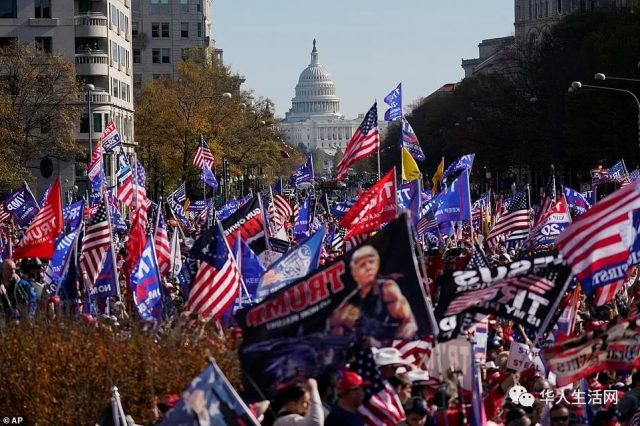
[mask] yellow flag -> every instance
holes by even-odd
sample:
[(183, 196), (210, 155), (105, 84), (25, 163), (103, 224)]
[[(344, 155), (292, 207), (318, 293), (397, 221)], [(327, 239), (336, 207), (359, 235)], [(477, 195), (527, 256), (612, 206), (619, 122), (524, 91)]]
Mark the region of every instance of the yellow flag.
[(435, 195), (438, 191), (439, 183), (442, 181), (444, 172), (444, 157), (442, 157), (441, 161), (438, 166), (432, 178), (433, 186), (432, 191), (432, 195)]
[(183, 206), (183, 211), (184, 209), (185, 213), (190, 205), (190, 200), (191, 199), (187, 198), (184, 203)]
[(404, 181), (421, 180), (422, 176), (420, 172), (417, 164), (414, 159), (408, 151), (403, 147), (402, 150), (402, 178)]

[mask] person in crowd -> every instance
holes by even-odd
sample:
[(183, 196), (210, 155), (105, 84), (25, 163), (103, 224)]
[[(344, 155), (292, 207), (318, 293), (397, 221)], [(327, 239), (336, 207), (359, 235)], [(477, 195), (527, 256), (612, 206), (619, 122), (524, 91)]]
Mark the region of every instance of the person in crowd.
[(332, 405), (336, 403), (337, 397), (336, 393), (337, 379), (336, 375), (331, 373), (327, 373), (322, 375), (317, 378), (320, 397), (322, 401), (324, 415), (326, 419), (330, 412)]
[(550, 424), (553, 426), (568, 426), (570, 418), (570, 412), (567, 406), (563, 404), (558, 404), (553, 406), (550, 410)]
[(532, 424), (531, 421), (524, 410), (522, 408), (514, 407), (507, 412), (505, 422), (505, 426), (529, 426)]
[(0, 298), (5, 316), (7, 320), (14, 320), (18, 319), (23, 315), (31, 318), (35, 316), (37, 307), (37, 298), (36, 293), (30, 283), (19, 276), (16, 271), (16, 264), (12, 260), (8, 259), (3, 261), (2, 268), (2, 278), (0, 284)]
[(336, 310), (329, 320), (329, 325), (333, 334), (340, 335), (346, 334), (359, 327), (366, 335), (376, 338), (385, 338), (392, 337), (404, 339), (412, 339), (417, 331), (417, 325), (409, 303), (394, 280), (377, 276), (380, 269), (380, 257), (376, 249), (368, 244), (356, 249), (351, 258), (350, 267), (352, 276), (360, 290)]
[(401, 355), (398, 349), (390, 347), (380, 349), (374, 354), (374, 359), (382, 376), (388, 380), (395, 376), (399, 367), (405, 367), (409, 369), (409, 363), (402, 359)]
[(282, 407), (278, 413), (274, 426), (288, 426), (292, 425), (303, 426), (320, 426), (324, 425), (324, 414), (316, 380), (310, 377), (304, 384), (296, 384), (286, 388), (281, 391), (279, 396)]
[(624, 395), (615, 408), (615, 415), (618, 420), (622, 422), (628, 422), (640, 408), (640, 371), (633, 373), (631, 380), (631, 384), (629, 389)]
[(390, 378), (389, 382), (396, 392), (397, 393), (401, 403), (405, 405), (411, 397), (412, 393), (412, 383), (409, 377), (408, 373), (399, 373)]
[(397, 424), (399, 426), (423, 426), (426, 424), (428, 413), (428, 409), (427, 402), (423, 398), (417, 397), (411, 397), (404, 405), (404, 409), (406, 418)]
[(338, 398), (336, 405), (332, 407), (331, 411), (325, 422), (326, 425), (339, 426), (364, 426), (363, 420), (356, 414), (359, 406), (363, 403), (365, 395), (364, 390), (365, 383), (359, 374), (349, 371), (345, 371), (337, 386)]

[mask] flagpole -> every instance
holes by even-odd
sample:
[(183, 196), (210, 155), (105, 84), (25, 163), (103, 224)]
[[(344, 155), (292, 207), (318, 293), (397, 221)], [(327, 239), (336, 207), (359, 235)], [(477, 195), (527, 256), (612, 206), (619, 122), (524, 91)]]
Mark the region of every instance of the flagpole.
[[(122, 303), (120, 288), (119, 283), (119, 277), (115, 253), (113, 245), (113, 234), (111, 221), (110, 206), (108, 203), (108, 197), (106, 193), (107, 192), (103, 192), (103, 202), (105, 203), (107, 219), (109, 229), (110, 243), (110, 254), (112, 257), (112, 266), (114, 271), (115, 277), (116, 287), (118, 302)], [(108, 297), (107, 299), (107, 307), (108, 305)]]
[[(241, 278), (242, 276), (242, 254), (241, 239), (241, 235), (240, 231), (238, 231), (237, 236), (237, 240), (240, 241), (239, 247), (239, 251), (236, 255), (236, 264), (240, 273)], [(244, 279), (241, 279), (242, 287), (242, 289), (250, 303), (252, 303), (252, 300), (245, 283), (244, 284)]]
[(158, 284), (161, 296), (160, 301), (162, 308), (162, 312), (164, 315), (164, 302), (163, 297), (166, 293), (166, 289), (164, 287), (160, 273), (156, 254), (155, 243), (155, 231), (153, 235), (149, 236), (150, 241), (151, 245), (151, 250), (155, 266), (156, 272), (156, 276), (158, 280)]
[(266, 248), (271, 251), (271, 247), (269, 239), (269, 235), (265, 218), (266, 217), (262, 201), (261, 196), (258, 195), (258, 200), (260, 208), (261, 213), (263, 218), (262, 223), (263, 221), (263, 228), (265, 235)]

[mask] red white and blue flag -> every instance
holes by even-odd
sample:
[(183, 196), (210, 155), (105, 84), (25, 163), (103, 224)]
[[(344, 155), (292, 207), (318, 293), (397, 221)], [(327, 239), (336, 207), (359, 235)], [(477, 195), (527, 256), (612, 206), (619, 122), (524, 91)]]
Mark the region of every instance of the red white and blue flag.
[(86, 226), (82, 244), (83, 244), (80, 262), (80, 269), (81, 273), (85, 273), (89, 284), (94, 285), (102, 268), (107, 251), (111, 243), (111, 238), (107, 208), (103, 200), (99, 205), (96, 212), (91, 218)]
[(201, 134), (200, 142), (194, 158), (193, 164), (203, 170), (206, 164), (212, 171), (215, 167), (215, 159), (207, 144), (202, 135)]
[(158, 221), (154, 235), (154, 239), (157, 262), (159, 271), (162, 276), (166, 276), (171, 272), (172, 266), (172, 261), (170, 245), (165, 221), (162, 212), (158, 211)]
[(114, 151), (117, 147), (122, 145), (121, 136), (117, 130), (114, 122), (110, 121), (107, 126), (102, 133), (101, 138), (102, 146), (105, 152), (109, 152)]
[(347, 144), (343, 157), (336, 167), (336, 180), (341, 181), (344, 177), (351, 166), (358, 161), (363, 159), (378, 151), (380, 147), (379, 140), (379, 133), (377, 119), (377, 103), (375, 103), (366, 115), (362, 123), (352, 136)]

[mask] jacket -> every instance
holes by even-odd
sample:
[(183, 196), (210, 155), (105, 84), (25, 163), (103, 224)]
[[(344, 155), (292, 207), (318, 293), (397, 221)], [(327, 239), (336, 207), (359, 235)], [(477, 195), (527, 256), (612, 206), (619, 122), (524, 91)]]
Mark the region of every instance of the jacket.
[(292, 414), (288, 413), (286, 414), (282, 412), (279, 414), (285, 414), (278, 417), (273, 426), (324, 426), (324, 412), (322, 402), (319, 393), (317, 389), (313, 389), (310, 394), (310, 406), (309, 411), (305, 417), (298, 414)]

